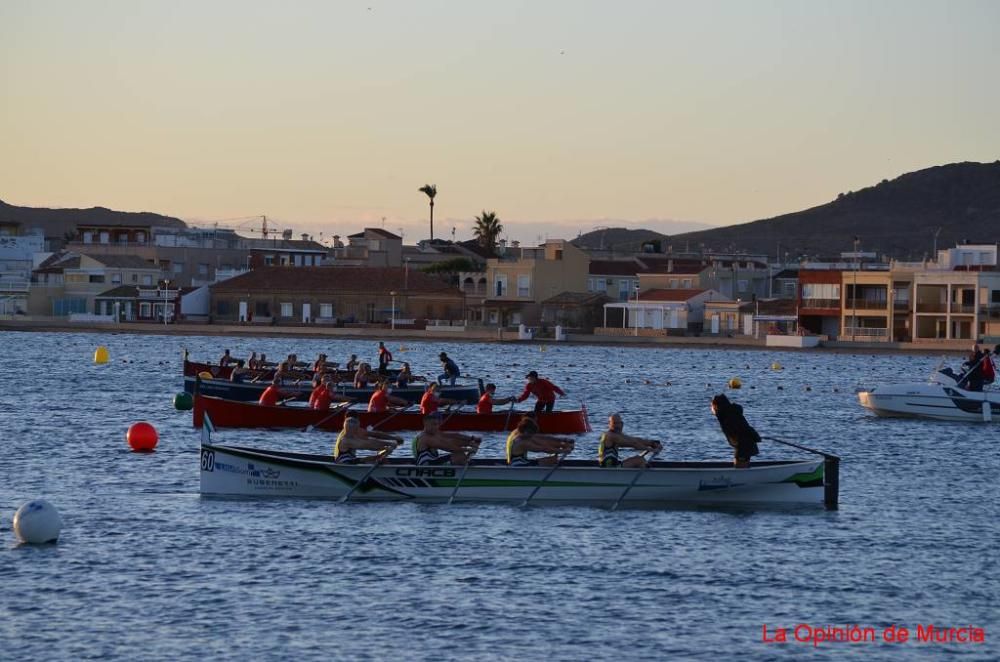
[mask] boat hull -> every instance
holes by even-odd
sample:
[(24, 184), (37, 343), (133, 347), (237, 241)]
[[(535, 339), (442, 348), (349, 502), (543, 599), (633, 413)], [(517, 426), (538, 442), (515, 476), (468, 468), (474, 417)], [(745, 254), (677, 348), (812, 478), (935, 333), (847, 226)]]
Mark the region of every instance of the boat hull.
[[(230, 400), (249, 402), (257, 402), (268, 384), (264, 382), (248, 383), (236, 383), (220, 379), (201, 379), (189, 376), (184, 378), (184, 390), (189, 393), (198, 393)], [(477, 404), (480, 394), (478, 386), (470, 385), (461, 386), (444, 386), (439, 388), (440, 397), (470, 404)], [(418, 403), (425, 392), (424, 386), (411, 386), (404, 388), (394, 388), (391, 392), (393, 396), (401, 398), (411, 403)], [(337, 394), (354, 399), (359, 402), (367, 403), (374, 391), (373, 387), (359, 389), (351, 387), (337, 387)], [(282, 391), (294, 396), (296, 400), (307, 401), (311, 390), (311, 383), (301, 383), (297, 385), (282, 386)]]
[[(363, 426), (371, 426), (385, 432), (423, 429), (423, 418), (419, 411), (369, 413), (364, 411), (355, 411), (332, 413), (328, 410), (316, 410), (298, 406), (264, 406), (254, 403), (228, 400), (200, 395), (195, 396), (193, 423), (196, 428), (202, 427), (206, 413), (216, 428), (305, 428), (309, 426), (332, 431), (341, 429), (345, 416), (358, 417)], [(505, 432), (514, 429), (526, 413), (501, 411), (490, 414), (458, 411), (444, 414), (442, 429), (448, 431)], [(541, 432), (549, 434), (577, 434), (591, 431), (585, 410), (544, 413), (537, 418)]]
[[(656, 462), (648, 470), (600, 468), (595, 462), (566, 461), (552, 472), (550, 467), (508, 467), (500, 460), (475, 461), (462, 476), (463, 466), (415, 466), (408, 460), (389, 460), (375, 469), (350, 496), (351, 501), (378, 502), (409, 501), (446, 503), (454, 492), (456, 501), (519, 504), (529, 498), (534, 505), (555, 505), (568, 504), (610, 506), (621, 498), (621, 507), (718, 506), (744, 506), (756, 504), (830, 506), (830, 488), (825, 482), (824, 460), (764, 462), (739, 470), (726, 462)], [(287, 497), (341, 499), (371, 470), (371, 465), (336, 465), (329, 456), (216, 445), (204, 441), (201, 450), (201, 494), (207, 496), (250, 497)], [(832, 500), (836, 508), (836, 488)]]
[(969, 391), (949, 385), (931, 382), (882, 386), (858, 393), (859, 404), (877, 415), (887, 417), (911, 417), (950, 421), (977, 422), (1000, 422), (1000, 391)]
[[(222, 366), (214, 364), (185, 360), (183, 366), (183, 376), (188, 377), (194, 377), (207, 372), (214, 378), (228, 380), (231, 375), (235, 365)], [(353, 381), (354, 375), (353, 371), (340, 370), (332, 371), (328, 373), (334, 375), (341, 379)], [(260, 374), (266, 379), (273, 376), (274, 372), (272, 368), (257, 371), (253, 374)], [(398, 377), (399, 369), (388, 369), (385, 374), (392, 379)], [(312, 376), (312, 369), (303, 371)]]

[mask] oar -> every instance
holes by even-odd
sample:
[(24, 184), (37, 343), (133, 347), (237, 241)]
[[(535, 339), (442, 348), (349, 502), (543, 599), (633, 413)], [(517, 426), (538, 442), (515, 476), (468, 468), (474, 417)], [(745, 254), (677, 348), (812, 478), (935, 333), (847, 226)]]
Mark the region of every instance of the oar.
[(514, 410), (514, 403), (512, 400), (505, 422), (504, 427), (502, 431), (507, 432), (508, 430), (509, 422), (512, 414)]
[[(660, 450), (658, 450), (649, 457), (644, 467), (638, 471), (636, 475), (623, 492), (614, 503), (611, 508), (612, 511), (616, 511), (618, 507), (630, 490), (634, 487), (638, 480), (649, 467), (655, 457), (659, 454)], [(648, 450), (641, 455), (647, 455)]]
[(355, 490), (366, 481), (375, 470), (388, 456), (390, 451), (395, 449), (388, 448), (379, 453), (379, 457), (373, 462), (372, 466), (363, 476), (339, 501), (339, 503), (346, 503)]
[(560, 456), (550, 470), (544, 477), (542, 481), (537, 485), (525, 501), (520, 504), (521, 508), (527, 506), (530, 501), (561, 464), (561, 463), (569, 453), (569, 451)]
[(448, 501), (448, 505), (452, 504), (471, 462), (473, 457), (478, 450), (477, 446), (470, 454), (466, 462), (450, 497)]
[(376, 429), (390, 420), (391, 420), (400, 414), (405, 412), (413, 405), (412, 403), (397, 411), (384, 419), (377, 424), (371, 427), (371, 431)]
[(326, 416), (316, 423), (308, 425), (303, 431), (308, 433), (311, 432), (320, 427), (328, 421), (338, 415), (342, 413), (352, 405), (349, 401), (338, 405), (332, 409), (330, 414)]
[(453, 411), (450, 407), (454, 405), (449, 406), (448, 414), (442, 421), (439, 427), (443, 430), (444, 426), (447, 422), (453, 416), (461, 410), (465, 403), (459, 403), (457, 407)]

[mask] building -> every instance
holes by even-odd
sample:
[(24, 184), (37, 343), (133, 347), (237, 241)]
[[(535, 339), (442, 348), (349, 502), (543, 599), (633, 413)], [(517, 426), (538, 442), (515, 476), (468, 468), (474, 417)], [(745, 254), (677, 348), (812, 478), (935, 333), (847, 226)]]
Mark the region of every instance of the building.
[(464, 294), (456, 288), (418, 270), (407, 270), (403, 268), (329, 267), (285, 269), (278, 267), (261, 268), (210, 286), (210, 321), (214, 323), (305, 324), (400, 323), (410, 323), (414, 320), (464, 320)]
[(542, 302), (564, 292), (586, 292), (589, 264), (588, 254), (562, 239), (548, 241), (540, 247), (523, 248), (515, 243), (510, 247), (505, 249), (502, 257), (487, 260), (486, 273), (488, 291), (482, 305), (481, 321), (488, 326), (537, 325), (542, 322)]
[(587, 289), (588, 293), (597, 293), (615, 301), (625, 301), (630, 298), (634, 298), (639, 287), (639, 273), (647, 271), (649, 267), (640, 260), (633, 258), (625, 260), (591, 260), (588, 268)]
[(601, 324), (604, 304), (608, 302), (608, 297), (598, 292), (563, 292), (542, 302), (542, 323), (551, 326), (561, 326), (575, 329), (583, 333), (592, 333), (595, 328)]
[(19, 222), (0, 221), (0, 315), (23, 314), (28, 313), (28, 302), (31, 276), (35, 255), (44, 251), (44, 236), (41, 230), (24, 231)]
[(164, 280), (155, 286), (147, 287), (131, 285), (122, 285), (101, 293), (95, 297), (94, 314), (111, 317), (120, 322), (155, 322), (160, 323), (175, 322), (177, 307), (181, 292), (177, 286), (171, 288)]
[(161, 272), (159, 267), (140, 257), (133, 255), (90, 255), (64, 251), (49, 256), (33, 270), (28, 302), (29, 314), (43, 316), (65, 316), (75, 313), (100, 314), (94, 309), (96, 297), (111, 288), (123, 285), (154, 287), (159, 281)]
[(842, 320), (842, 269), (799, 269), (798, 274), (798, 316), (800, 328), (811, 335), (824, 335), (833, 340), (839, 338)]
[(682, 335), (689, 333), (699, 333), (703, 330), (706, 302), (730, 300), (715, 290), (691, 289), (654, 289), (640, 292), (637, 299), (623, 302), (604, 303), (604, 322), (602, 327), (595, 329), (597, 335), (608, 335), (665, 336), (672, 333)]
[(640, 290), (655, 289), (711, 289), (731, 299), (747, 301), (768, 297), (772, 289), (770, 268), (764, 258), (758, 259), (752, 256), (708, 254), (699, 258), (677, 258), (659, 255), (638, 258), (648, 268), (638, 275)]

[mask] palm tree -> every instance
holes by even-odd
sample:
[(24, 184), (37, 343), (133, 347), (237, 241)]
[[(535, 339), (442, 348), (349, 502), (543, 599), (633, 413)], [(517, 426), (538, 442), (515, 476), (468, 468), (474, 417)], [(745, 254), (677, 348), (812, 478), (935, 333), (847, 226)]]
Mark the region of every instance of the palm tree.
[(437, 194), (436, 185), (431, 184), (427, 184), (417, 190), (427, 195), (429, 199), (430, 211), (430, 238), (432, 242), (434, 238), (433, 227), (433, 222), (434, 200)]
[(492, 254), (496, 254), (497, 241), (504, 228), (495, 212), (488, 212), (484, 209), (480, 215), (475, 217), (476, 221), (474, 231), (474, 235), (481, 246)]

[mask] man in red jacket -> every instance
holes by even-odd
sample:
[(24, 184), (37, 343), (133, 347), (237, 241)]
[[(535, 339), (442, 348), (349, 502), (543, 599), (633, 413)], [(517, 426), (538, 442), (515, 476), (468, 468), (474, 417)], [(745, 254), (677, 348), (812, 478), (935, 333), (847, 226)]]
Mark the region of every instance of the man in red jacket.
[(524, 390), (521, 395), (517, 397), (516, 402), (522, 402), (528, 398), (532, 394), (536, 396), (536, 401), (534, 410), (536, 415), (544, 411), (549, 412), (553, 411), (556, 395), (565, 396), (565, 392), (556, 385), (545, 379), (538, 377), (538, 372), (533, 370), (526, 375), (526, 384)]

